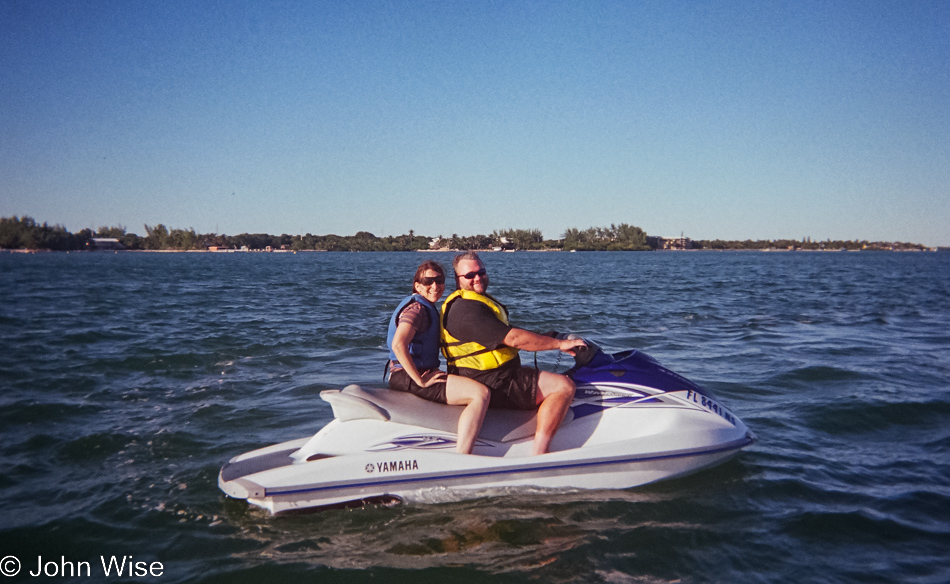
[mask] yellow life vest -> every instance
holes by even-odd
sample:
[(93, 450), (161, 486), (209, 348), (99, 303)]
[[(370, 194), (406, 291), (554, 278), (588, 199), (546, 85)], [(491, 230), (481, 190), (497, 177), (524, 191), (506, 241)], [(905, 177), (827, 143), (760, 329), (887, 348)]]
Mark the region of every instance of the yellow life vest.
[(459, 298), (481, 302), (487, 305), (499, 320), (505, 324), (509, 324), (507, 310), (503, 305), (491, 297), (473, 291), (460, 289), (452, 293), (444, 302), (441, 310), (443, 325), (441, 329), (441, 348), (448, 366), (473, 369), (483, 371), (494, 369), (518, 356), (518, 350), (512, 347), (500, 346), (493, 350), (488, 349), (478, 343), (461, 341), (450, 334), (444, 326), (446, 310), (453, 301)]

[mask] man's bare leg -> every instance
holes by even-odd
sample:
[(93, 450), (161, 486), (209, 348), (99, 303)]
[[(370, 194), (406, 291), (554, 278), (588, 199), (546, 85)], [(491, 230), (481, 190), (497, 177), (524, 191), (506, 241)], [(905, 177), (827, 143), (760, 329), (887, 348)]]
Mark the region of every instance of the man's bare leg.
[(539, 385), (538, 400), (539, 405), (536, 430), (532, 453), (535, 455), (547, 453), (549, 449), (550, 443), (564, 418), (569, 407), (573, 400), (576, 388), (574, 382), (565, 376), (542, 371), (539, 378)]

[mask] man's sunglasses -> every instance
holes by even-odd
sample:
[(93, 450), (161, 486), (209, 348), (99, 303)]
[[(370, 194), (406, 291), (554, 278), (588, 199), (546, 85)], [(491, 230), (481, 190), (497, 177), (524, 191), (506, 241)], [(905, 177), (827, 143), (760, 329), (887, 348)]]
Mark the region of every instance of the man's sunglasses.
[(477, 271), (470, 272), (465, 274), (459, 274), (458, 277), (463, 278), (470, 280), (474, 279), (476, 276), (480, 276), (485, 279), (487, 273), (485, 268), (482, 268)]
[(420, 277), (418, 281), (422, 285), (427, 287), (435, 283), (441, 285), (445, 283), (445, 277), (442, 275), (434, 277)]

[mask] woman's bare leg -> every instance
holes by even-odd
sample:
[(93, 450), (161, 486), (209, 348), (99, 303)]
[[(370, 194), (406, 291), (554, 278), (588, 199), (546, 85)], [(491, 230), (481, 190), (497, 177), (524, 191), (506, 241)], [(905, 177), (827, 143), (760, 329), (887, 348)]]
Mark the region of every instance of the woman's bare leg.
[(459, 419), (457, 446), (457, 453), (470, 454), (473, 449), (475, 440), (484, 420), (490, 400), (490, 392), (486, 386), (474, 380), (465, 377), (454, 375), (447, 375), (446, 398), (449, 405), (466, 405)]

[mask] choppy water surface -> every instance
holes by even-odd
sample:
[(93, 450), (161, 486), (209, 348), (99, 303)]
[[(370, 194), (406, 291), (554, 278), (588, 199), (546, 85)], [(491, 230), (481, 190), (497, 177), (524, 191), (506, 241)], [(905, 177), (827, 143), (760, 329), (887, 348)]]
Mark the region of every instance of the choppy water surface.
[[(100, 556), (133, 556), (136, 561), (163, 562), (162, 582), (258, 582), (305, 580), (325, 582), (949, 582), (950, 572), (950, 254), (826, 253), (544, 253), (486, 254), (494, 292), (508, 304), (519, 327), (582, 333), (612, 351), (636, 347), (713, 391), (758, 434), (759, 441), (734, 461), (691, 477), (627, 491), (546, 492), (525, 490), (485, 492), (467, 500), (436, 491), (402, 506), (329, 511), (303, 517), (275, 518), (222, 495), (216, 485), (217, 470), (232, 456), (261, 446), (312, 434), (332, 417), (318, 391), (351, 383), (381, 384), (386, 322), (420, 261), (431, 256), (450, 264), (449, 254), (0, 254), (0, 557), (17, 556), (24, 570), (9, 581), (28, 581), (38, 558), (91, 562), (93, 576), (101, 576)], [(540, 356), (542, 368), (567, 367), (550, 355)]]

